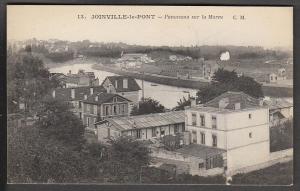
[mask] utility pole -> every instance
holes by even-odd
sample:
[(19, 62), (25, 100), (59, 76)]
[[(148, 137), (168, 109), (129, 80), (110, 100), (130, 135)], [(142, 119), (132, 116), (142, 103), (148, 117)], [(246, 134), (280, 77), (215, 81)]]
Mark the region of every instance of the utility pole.
[(144, 101), (144, 70), (142, 73), (142, 101)]

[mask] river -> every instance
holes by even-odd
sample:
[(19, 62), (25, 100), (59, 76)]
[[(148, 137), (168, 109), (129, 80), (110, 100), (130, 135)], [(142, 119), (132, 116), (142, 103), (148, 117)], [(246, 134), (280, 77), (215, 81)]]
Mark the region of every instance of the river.
[[(145, 97), (150, 97), (154, 99), (159, 101), (165, 107), (170, 109), (176, 106), (178, 101), (184, 97), (188, 98), (188, 95), (193, 96), (197, 95), (196, 94), (197, 90), (193, 89), (184, 88), (165, 85), (158, 84), (146, 81), (144, 81), (144, 93)], [(75, 64), (65, 65), (54, 67), (49, 68), (50, 72), (55, 72), (67, 74), (70, 69), (72, 73), (77, 73), (79, 69), (83, 69), (87, 72), (94, 72), (96, 77), (100, 78), (99, 79), (100, 85), (104, 79), (108, 76), (118, 75), (116, 74), (104, 71), (98, 70), (93, 69), (92, 66), (94, 64), (82, 64), (78, 63), (80, 64)], [(142, 81), (138, 79), (136, 79), (137, 83), (142, 87)], [(140, 91), (140, 99), (142, 96), (142, 91)]]

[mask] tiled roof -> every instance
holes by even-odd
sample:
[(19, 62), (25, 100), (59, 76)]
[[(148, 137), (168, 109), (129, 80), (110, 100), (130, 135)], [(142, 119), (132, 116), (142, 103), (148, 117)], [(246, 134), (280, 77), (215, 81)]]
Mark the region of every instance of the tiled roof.
[(125, 117), (115, 118), (108, 118), (107, 121), (117, 127), (123, 130), (146, 128), (162, 126), (173, 124), (184, 123), (185, 121), (185, 116), (184, 111), (170, 111), (172, 112), (159, 113), (143, 115)]
[[(135, 79), (129, 76), (108, 76), (107, 79), (109, 79), (109, 80), (116, 89), (117, 92), (125, 92), (136, 91), (141, 90), (141, 89), (137, 83)], [(124, 88), (123, 83), (123, 79), (128, 79), (128, 88)], [(117, 80), (117, 88), (115, 87), (115, 83)]]
[(181, 153), (187, 155), (189, 155), (197, 157), (204, 159), (205, 159), (208, 157), (210, 157), (221, 154), (227, 151), (223, 150), (225, 149), (215, 148), (217, 147), (212, 147), (196, 144), (190, 144), (192, 145), (187, 145), (181, 148), (176, 150), (175, 152)]
[(270, 110), (279, 109), (293, 107), (293, 104), (283, 99), (277, 98), (272, 98), (269, 100), (264, 100), (264, 105), (265, 105), (269, 106)]
[(220, 100), (225, 99), (223, 98), (228, 98), (229, 103), (228, 104), (225, 108), (226, 109), (235, 109), (235, 103), (240, 103), (240, 108), (242, 109), (260, 106), (259, 101), (259, 100), (248, 95), (242, 92), (236, 92), (228, 91), (213, 99), (204, 104), (204, 106), (210, 107), (214, 107), (218, 108)]
[[(84, 95), (90, 95), (90, 88), (93, 88), (93, 93), (107, 92), (106, 91), (102, 86), (82, 86), (84, 87), (79, 87), (65, 88), (61, 88), (55, 89), (55, 99), (58, 99), (64, 101), (69, 101), (82, 100), (84, 99)], [(73, 99), (71, 96), (71, 92), (73, 88), (75, 91), (75, 96)], [(51, 94), (50, 96), (52, 96)]]
[[(100, 92), (102, 93), (96, 93), (87, 97), (87, 100), (82, 100), (83, 103), (100, 104), (109, 102), (109, 101), (113, 99), (111, 98), (118, 97), (124, 100), (125, 101), (131, 102), (131, 101), (117, 94), (115, 94)], [(98, 96), (98, 101), (95, 100), (96, 96)]]

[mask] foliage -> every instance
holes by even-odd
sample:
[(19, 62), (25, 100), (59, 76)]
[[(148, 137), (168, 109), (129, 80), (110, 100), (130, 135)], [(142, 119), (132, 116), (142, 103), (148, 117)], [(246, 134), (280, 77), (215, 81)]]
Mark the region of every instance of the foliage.
[(271, 128), (270, 131), (270, 151), (273, 152), (277, 151), (282, 150), (288, 149), (293, 147), (293, 122), (294, 121), (290, 120), (282, 124), (280, 124)]
[(175, 176), (175, 174), (169, 171), (168, 171), (161, 169), (152, 167), (148, 167), (143, 169), (142, 179), (142, 183), (146, 183), (151, 184), (155, 183), (164, 184), (225, 184), (225, 178), (221, 175), (204, 177), (202, 176), (186, 174), (180, 174)]
[(40, 131), (45, 137), (49, 138), (53, 138), (57, 139), (57, 140), (76, 147), (81, 147), (84, 142), (84, 127), (81, 120), (72, 112), (70, 111), (70, 107), (67, 103), (58, 101), (54, 99), (50, 99), (48, 100), (44, 100), (42, 103), (41, 109), (39, 110), (38, 115), (40, 119), (36, 124)]
[(46, 57), (50, 59), (54, 62), (65, 62), (74, 58), (74, 53), (71, 51), (65, 51), (61, 52), (52, 52), (45, 54)]
[(144, 98), (143, 100), (139, 102), (139, 106), (138, 107), (136, 106), (134, 107), (131, 114), (134, 115), (140, 115), (154, 113), (160, 113), (165, 112), (165, 107), (158, 102), (158, 101), (151, 98)]
[(105, 169), (104, 170), (105, 173), (108, 174), (112, 182), (119, 182), (117, 183), (126, 182), (137, 182), (138, 180), (140, 171), (143, 166), (147, 166), (150, 162), (150, 151), (146, 145), (142, 142), (127, 136), (122, 136), (118, 138), (110, 140), (111, 145), (108, 149), (108, 159), (104, 161), (103, 165)]
[(175, 151), (173, 150), (180, 148), (180, 135), (174, 135), (176, 136), (171, 135), (167, 135), (162, 138), (162, 142), (167, 150)]
[(259, 170), (244, 174), (238, 174), (233, 176), (232, 179), (232, 184), (243, 184), (264, 185), (291, 185), (293, 182), (293, 161), (289, 161), (291, 162), (283, 163), (278, 163), (272, 166)]
[(50, 80), (49, 77), (50, 73), (44, 66), (42, 61), (38, 58), (33, 56), (29, 53), (21, 54), (12, 55), (7, 58), (7, 83), (8, 113), (17, 112), (19, 103), (24, 103), (27, 111), (32, 110), (35, 106), (49, 91), (49, 90), (58, 86), (58, 82), (55, 80)]
[(186, 98), (184, 97), (177, 102), (177, 106), (172, 109), (176, 111), (183, 110), (185, 110), (183, 109), (187, 106), (190, 106), (191, 102), (190, 98), (190, 94), (188, 98)]
[(238, 78), (237, 74), (234, 70), (232, 71), (225, 70), (222, 68), (221, 68), (217, 70), (214, 74), (212, 78), (214, 80), (218, 82), (225, 83), (231, 83), (235, 82)]
[(218, 96), (227, 91), (241, 91), (255, 98), (263, 97), (262, 85), (257, 82), (252, 78), (251, 77), (243, 76), (238, 77), (235, 71), (229, 71), (222, 69), (218, 69), (212, 78), (216, 81), (212, 83), (199, 89), (197, 93), (197, 97), (200, 102), (204, 103)]
[(10, 126), (12, 127), (8, 127), (8, 167), (7, 165), (8, 173), (8, 182), (26, 183), (39, 182), (67, 182), (76, 181), (81, 175), (82, 167), (80, 154), (68, 148), (64, 144), (53, 139), (47, 139), (44, 137), (39, 135), (38, 129), (34, 127), (27, 127), (29, 128)]

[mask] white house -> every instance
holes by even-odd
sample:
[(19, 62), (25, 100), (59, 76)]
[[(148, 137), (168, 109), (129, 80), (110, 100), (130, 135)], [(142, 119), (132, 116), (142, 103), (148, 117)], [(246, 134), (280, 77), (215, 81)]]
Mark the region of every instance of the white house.
[(139, 90), (141, 90), (141, 89), (134, 78), (127, 76), (109, 76), (105, 78), (101, 85), (107, 90), (107, 93), (114, 93), (124, 97), (129, 100), (132, 101), (130, 108), (131, 110), (134, 105), (138, 105), (139, 101)]
[(197, 144), (226, 150), (226, 154), (224, 156), (224, 167), (229, 175), (237, 170), (246, 167), (260, 164), (269, 161), (269, 155), (270, 143), (269, 136), (269, 109), (263, 106), (262, 101), (255, 99), (248, 95), (241, 92), (227, 92), (202, 105), (196, 105), (194, 101), (192, 101), (193, 104), (185, 109), (186, 119), (185, 117), (186, 130), (190, 132), (191, 136), (191, 142)]

